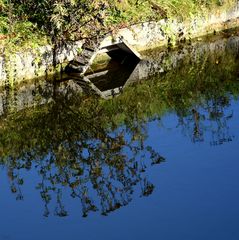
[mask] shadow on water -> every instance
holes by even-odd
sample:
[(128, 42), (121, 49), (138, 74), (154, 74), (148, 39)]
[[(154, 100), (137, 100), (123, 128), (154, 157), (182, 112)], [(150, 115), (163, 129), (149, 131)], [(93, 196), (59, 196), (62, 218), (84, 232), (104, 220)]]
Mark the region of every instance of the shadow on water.
[[(11, 192), (15, 195), (17, 200), (24, 200), (23, 187), (27, 177), (21, 172), (26, 171), (37, 172), (38, 179), (35, 185), (45, 206), (44, 216), (48, 216), (51, 212), (63, 218), (69, 214), (64, 203), (64, 198), (66, 194), (79, 201), (82, 211), (84, 218), (91, 212), (99, 211), (103, 216), (130, 203), (135, 195), (148, 196), (152, 194), (154, 189), (154, 184), (149, 181), (146, 173), (149, 166), (159, 164), (165, 160), (163, 156), (147, 144), (147, 127), (149, 122), (156, 121), (160, 123), (164, 115), (168, 113), (174, 113), (178, 120), (178, 128), (195, 143), (205, 141), (204, 135), (211, 135), (209, 143), (213, 146), (234, 140), (227, 123), (234, 115), (228, 109), (233, 98), (238, 98), (239, 88), (238, 36), (207, 43), (200, 43), (173, 51), (154, 53), (146, 60), (139, 63), (128, 76), (132, 78), (131, 87), (125, 88), (123, 94), (115, 98), (105, 101), (95, 96), (87, 96), (82, 93), (82, 89), (76, 81), (71, 80), (62, 82), (48, 81), (38, 81), (12, 89), (6, 88), (1, 91), (0, 98), (0, 164), (7, 170)], [(155, 74), (149, 80), (136, 84), (132, 83), (142, 79), (146, 79)]]

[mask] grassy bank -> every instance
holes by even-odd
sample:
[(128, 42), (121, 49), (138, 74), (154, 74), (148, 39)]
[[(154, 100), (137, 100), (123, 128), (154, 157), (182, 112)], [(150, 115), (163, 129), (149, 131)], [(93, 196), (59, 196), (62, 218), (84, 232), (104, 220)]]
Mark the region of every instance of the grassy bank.
[(145, 21), (177, 17), (182, 19), (192, 17), (198, 14), (204, 14), (209, 11), (213, 11), (229, 7), (234, 4), (236, 0), (142, 0), (95, 0), (91, 1), (81, 0), (51, 0), (47, 1), (21, 0), (0, 0), (0, 54), (6, 46), (12, 50), (24, 47), (32, 47), (48, 43), (61, 44), (67, 41), (80, 39), (95, 36), (108, 31), (117, 31), (118, 28), (125, 27), (134, 23)]

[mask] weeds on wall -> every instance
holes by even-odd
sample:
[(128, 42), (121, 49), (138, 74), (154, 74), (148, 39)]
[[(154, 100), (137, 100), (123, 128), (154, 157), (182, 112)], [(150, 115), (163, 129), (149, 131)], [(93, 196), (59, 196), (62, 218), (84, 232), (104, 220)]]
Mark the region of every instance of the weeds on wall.
[(141, 0), (50, 0), (46, 1), (34, 0), (0, 0), (0, 46), (8, 46), (13, 50), (19, 47), (33, 47), (37, 45), (45, 44), (47, 41), (56, 45), (61, 44), (67, 41), (72, 41), (99, 35), (116, 29), (121, 27), (125, 27), (143, 21), (158, 20), (164, 18), (170, 18), (174, 17), (185, 18), (191, 17), (200, 12), (204, 12), (217, 7), (227, 7), (235, 3), (236, 0)]

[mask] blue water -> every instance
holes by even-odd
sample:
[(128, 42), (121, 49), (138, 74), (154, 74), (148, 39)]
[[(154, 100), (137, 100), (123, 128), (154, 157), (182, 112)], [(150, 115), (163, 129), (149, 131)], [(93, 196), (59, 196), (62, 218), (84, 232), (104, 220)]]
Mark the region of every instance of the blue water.
[[(233, 113), (233, 117), (227, 118), (226, 125), (222, 130), (231, 139), (220, 144), (213, 144), (212, 121), (204, 120), (204, 135), (202, 141), (194, 141), (178, 122), (178, 118), (175, 113), (168, 113), (159, 121), (149, 121), (146, 126), (148, 133), (146, 143), (160, 153), (167, 161), (147, 169), (146, 176), (155, 186), (154, 193), (147, 197), (140, 197), (136, 190), (135, 196), (129, 204), (111, 213), (107, 216), (103, 216), (98, 213), (90, 213), (87, 218), (82, 218), (82, 214), (79, 201), (68, 196), (64, 197), (64, 203), (69, 213), (67, 217), (61, 218), (51, 214), (47, 217), (43, 217), (44, 205), (35, 187), (39, 175), (34, 169), (30, 171), (20, 170), (25, 182), (21, 189), (24, 196), (23, 201), (16, 201), (16, 196), (10, 192), (6, 168), (1, 168), (0, 199), (1, 218), (0, 227), (0, 239), (28, 240), (49, 239), (69, 239), (106, 240), (157, 239), (172, 240), (176, 239), (189, 240), (239, 240), (239, 234), (239, 119), (239, 100), (231, 100), (230, 106), (225, 109), (226, 114)], [(67, 188), (62, 187), (62, 191), (68, 192)]]
[(239, 60), (239, 37), (234, 34), (232, 37), (223, 38), (215, 36), (209, 42), (196, 42), (178, 49), (158, 53), (139, 63), (132, 74), (141, 83), (128, 86), (121, 96), (107, 101), (80, 94), (77, 81), (65, 81), (62, 86), (59, 82), (39, 81), (11, 89), (8, 85), (0, 94), (0, 240), (56, 240), (75, 239), (98, 240), (144, 240), (148, 239), (179, 240), (239, 240)]

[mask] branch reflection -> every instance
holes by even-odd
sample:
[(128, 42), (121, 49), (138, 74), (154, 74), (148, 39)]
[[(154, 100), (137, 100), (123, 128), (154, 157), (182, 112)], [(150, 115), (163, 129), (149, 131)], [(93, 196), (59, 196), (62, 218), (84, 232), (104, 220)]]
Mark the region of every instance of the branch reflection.
[[(85, 218), (90, 212), (99, 211), (105, 215), (131, 202), (134, 191), (139, 188), (141, 196), (149, 196), (154, 191), (154, 186), (147, 178), (145, 173), (147, 166), (161, 163), (164, 159), (160, 154), (156, 152), (149, 146), (144, 144), (147, 137), (146, 122), (142, 121), (129, 121), (127, 125), (118, 125), (110, 115), (106, 115), (97, 99), (91, 99), (74, 96), (69, 98), (65, 95), (55, 94), (54, 101), (47, 106), (39, 107), (33, 111), (24, 111), (17, 114), (16, 118), (9, 120), (10, 125), (18, 122), (14, 127), (14, 132), (1, 132), (3, 137), (2, 146), (3, 160), (8, 170), (8, 176), (11, 184), (10, 188), (18, 201), (24, 199), (21, 187), (24, 183), (24, 179), (21, 175), (22, 170), (32, 171), (36, 169), (41, 179), (36, 188), (39, 192), (45, 206), (44, 216), (48, 216), (52, 210), (50, 206), (54, 205), (54, 213), (61, 217), (68, 216), (67, 206), (64, 205), (64, 194), (69, 193), (72, 198), (78, 199), (82, 207), (82, 214)], [(9, 146), (8, 141), (14, 139), (14, 144)]]
[[(239, 69), (238, 55), (239, 37), (234, 38), (203, 45), (199, 48), (189, 47), (185, 49), (178, 49), (173, 52), (159, 53), (160, 58), (152, 57), (152, 61), (142, 61), (135, 68), (131, 78), (140, 80), (151, 75), (155, 70), (159, 73), (147, 81), (125, 88), (123, 94), (116, 98), (105, 101), (95, 97), (82, 94), (82, 90), (76, 82), (71, 80), (63, 83), (47, 81), (33, 83), (29, 88), (21, 87), (14, 89), (5, 88), (0, 95), (0, 141), (0, 164), (7, 169), (11, 192), (15, 195), (17, 200), (24, 200), (24, 185), (30, 179), (36, 181), (35, 185), (45, 206), (44, 215), (48, 216), (53, 213), (60, 217), (64, 217), (70, 214), (68, 206), (65, 205), (67, 197), (75, 199), (81, 207), (84, 218), (91, 212), (99, 211), (102, 215), (106, 215), (130, 203), (135, 194), (143, 197), (151, 195), (155, 187), (147, 176), (147, 168), (152, 165), (159, 164), (165, 160), (158, 150), (153, 149), (147, 141), (149, 122), (155, 121), (161, 124), (161, 120), (166, 114), (170, 113), (178, 119), (175, 123), (182, 133), (195, 143), (209, 140), (211, 146), (222, 144), (232, 141), (234, 136), (229, 127), (233, 114), (229, 106), (239, 95), (238, 69)], [(154, 59), (160, 59), (159, 63)]]

